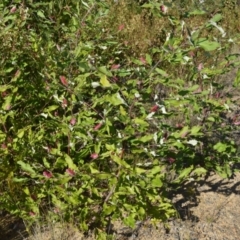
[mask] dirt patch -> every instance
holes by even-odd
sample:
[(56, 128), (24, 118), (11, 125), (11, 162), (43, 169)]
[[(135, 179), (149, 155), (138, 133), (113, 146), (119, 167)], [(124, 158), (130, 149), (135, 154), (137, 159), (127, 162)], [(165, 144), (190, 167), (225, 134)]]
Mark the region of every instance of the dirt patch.
[[(207, 180), (200, 182), (198, 188), (199, 194), (196, 198), (188, 199), (184, 198), (181, 194), (177, 195), (173, 200), (180, 214), (181, 218), (172, 220), (168, 222), (169, 230), (163, 224), (159, 224), (155, 227), (148, 221), (138, 223), (134, 230), (126, 227), (116, 222), (111, 230), (114, 232), (114, 239), (119, 240), (131, 240), (135, 239), (144, 240), (150, 239), (155, 240), (163, 239), (174, 240), (235, 240), (240, 238), (240, 172), (233, 179), (227, 180), (222, 180), (219, 176), (215, 175), (210, 176)], [(0, 240), (26, 240), (26, 235), (24, 235), (24, 226), (22, 221), (16, 219), (9, 215), (5, 215), (0, 221)], [(84, 237), (83, 234), (78, 233), (73, 229), (69, 227), (65, 228), (57, 226), (57, 230), (52, 227), (43, 231), (37, 231), (32, 239), (43, 240), (49, 239), (50, 240), (56, 239), (69, 240), (93, 240), (93, 237)]]
[(159, 224), (157, 228), (152, 225), (148, 221), (144, 223), (140, 223), (138, 227), (133, 231), (129, 229), (120, 228), (116, 229), (116, 239), (121, 240), (127, 239), (132, 240), (134, 239), (145, 240), (149, 239), (156, 240), (162, 239), (175, 240), (235, 240), (240, 238), (240, 182), (240, 174), (237, 174), (234, 178), (229, 180), (225, 179), (225, 180), (216, 175), (210, 176), (206, 181), (202, 182), (198, 188), (200, 195), (196, 197), (196, 201), (192, 201), (184, 198), (180, 195), (174, 199), (175, 204), (181, 216), (181, 219), (176, 219), (168, 222), (169, 228), (168, 230), (163, 224)]

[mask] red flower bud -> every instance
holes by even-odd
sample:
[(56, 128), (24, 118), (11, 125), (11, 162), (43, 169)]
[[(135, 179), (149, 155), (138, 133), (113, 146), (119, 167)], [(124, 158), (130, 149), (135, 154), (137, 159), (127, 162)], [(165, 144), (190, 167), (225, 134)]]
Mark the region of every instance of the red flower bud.
[(150, 112), (156, 112), (158, 109), (159, 108), (158, 105), (154, 105), (151, 109)]

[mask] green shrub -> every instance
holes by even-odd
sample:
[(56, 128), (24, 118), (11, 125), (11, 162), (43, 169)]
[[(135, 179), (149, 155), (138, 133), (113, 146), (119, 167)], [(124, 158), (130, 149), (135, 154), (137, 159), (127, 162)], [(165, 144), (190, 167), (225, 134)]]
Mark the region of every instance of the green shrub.
[[(167, 14), (160, 13), (160, 4), (154, 2), (140, 6), (128, 6), (127, 2), (119, 3), (92, 1), (78, 2), (72, 1), (43, 1), (39, 3), (30, 2), (8, 6), (6, 2), (1, 3), (0, 41), (1, 67), (0, 71), (1, 111), (0, 119), (1, 123), (0, 139), (2, 143), (0, 151), (1, 207), (31, 222), (35, 221), (46, 207), (50, 210), (49, 214), (55, 219), (64, 216), (65, 220), (78, 222), (81, 229), (85, 231), (93, 227), (99, 236), (105, 238), (104, 228), (112, 221), (119, 219), (129, 226), (134, 227), (135, 221), (149, 218), (164, 221), (177, 214), (171, 202), (171, 195), (189, 181), (198, 181), (200, 177), (214, 171), (224, 177), (231, 177), (234, 170), (232, 166), (239, 161), (236, 145), (231, 134), (240, 125), (235, 115), (230, 120), (230, 125), (226, 117), (235, 105), (230, 96), (222, 95), (224, 85), (218, 81), (220, 77), (238, 66), (238, 54), (228, 54), (231, 48), (238, 40), (237, 36), (230, 39), (221, 26), (223, 14), (217, 13), (209, 19), (203, 16), (201, 11), (189, 12), (184, 19), (173, 7)], [(111, 13), (117, 13), (116, 8), (120, 14), (114, 23)], [(238, 73), (233, 85), (238, 88), (239, 78)], [(153, 40), (157, 35), (160, 40)], [(197, 28), (192, 27), (198, 22)]]

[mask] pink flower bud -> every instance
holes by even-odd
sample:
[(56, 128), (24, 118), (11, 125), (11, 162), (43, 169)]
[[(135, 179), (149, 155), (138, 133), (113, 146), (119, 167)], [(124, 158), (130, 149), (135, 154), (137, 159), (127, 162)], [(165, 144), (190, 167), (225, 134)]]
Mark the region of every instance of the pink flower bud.
[(67, 107), (67, 103), (68, 104), (66, 99), (64, 98), (62, 102), (62, 106), (63, 108)]
[(101, 122), (95, 126), (94, 129), (95, 130), (97, 130), (101, 128), (102, 124)]
[(159, 108), (158, 105), (154, 105), (153, 108), (152, 106), (150, 112), (156, 112), (158, 109)]
[(171, 158), (168, 158), (169, 163), (171, 164), (175, 162), (175, 159), (170, 157)]
[(76, 123), (76, 118), (73, 117), (70, 121), (71, 126), (72, 125), (75, 125)]
[(14, 6), (10, 9), (10, 13), (14, 13), (17, 9), (16, 6)]
[(47, 178), (52, 178), (53, 176), (53, 174), (52, 173), (48, 171), (44, 171), (43, 173), (43, 177), (44, 176)]
[(119, 24), (118, 31), (122, 31), (124, 28), (124, 24), (121, 24), (120, 26)]
[(98, 154), (97, 153), (93, 153), (92, 155), (91, 153), (91, 158), (93, 159), (97, 159), (98, 158)]
[(65, 86), (68, 86), (68, 84), (67, 80), (65, 76), (60, 76), (61, 83)]
[(71, 176), (75, 176), (76, 172), (75, 174), (75, 171), (69, 168), (67, 170), (66, 168), (66, 173), (70, 175)]
[(147, 63), (145, 58), (141, 57), (140, 58), (139, 60), (143, 63), (142, 64), (146, 65), (145, 64)]
[(164, 14), (166, 14), (168, 10), (168, 9), (165, 5), (161, 5), (160, 8), (161, 12)]

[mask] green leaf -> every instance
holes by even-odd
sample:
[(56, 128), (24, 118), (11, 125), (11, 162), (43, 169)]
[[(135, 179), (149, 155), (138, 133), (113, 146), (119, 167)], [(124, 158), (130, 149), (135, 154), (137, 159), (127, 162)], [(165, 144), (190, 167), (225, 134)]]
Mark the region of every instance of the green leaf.
[(153, 139), (153, 135), (151, 134), (152, 135), (147, 135), (142, 137), (138, 139), (140, 142), (144, 142), (145, 143), (151, 141)]
[(217, 22), (221, 20), (222, 19), (222, 15), (220, 14), (215, 14), (217, 15), (213, 16), (214, 17), (210, 19), (210, 21), (215, 22)]
[(17, 136), (18, 138), (22, 138), (24, 136), (25, 130), (26, 129), (22, 129), (18, 130)]
[(130, 168), (132, 167), (123, 160), (118, 157), (119, 156), (114, 155), (110, 157), (112, 158), (112, 160), (117, 163), (117, 164), (126, 168)]
[(193, 166), (193, 165), (189, 167), (182, 170), (180, 174), (177, 178), (173, 183), (179, 183), (183, 180), (187, 179), (187, 178), (192, 171), (194, 167)]
[(163, 77), (167, 77), (169, 75), (165, 72), (167, 71), (161, 70), (163, 69), (156, 68), (156, 72), (163, 76)]
[(133, 121), (136, 123), (134, 124), (145, 126), (149, 126), (149, 124), (145, 121), (139, 118), (135, 118)]
[(223, 143), (219, 142), (218, 143), (214, 145), (213, 149), (221, 153), (221, 152), (225, 152), (227, 148), (227, 145)]
[(193, 175), (194, 173), (198, 176), (204, 175), (208, 172), (207, 171), (206, 169), (202, 167), (199, 167), (195, 169), (194, 170), (192, 173)]
[(93, 165), (95, 164), (91, 164), (90, 163), (89, 168), (92, 174), (98, 174), (99, 172), (99, 170), (95, 168), (94, 167)]
[(64, 157), (67, 164), (69, 168), (73, 170), (77, 170), (78, 169), (76, 165), (74, 164), (72, 159), (71, 159), (69, 155), (65, 154)]
[(107, 70), (108, 69), (104, 66), (102, 66), (98, 68), (99, 73), (100, 75), (104, 75), (110, 77), (112, 77), (113, 76), (111, 72)]
[(131, 215), (124, 218), (123, 220), (124, 224), (132, 228), (136, 227), (135, 226), (135, 221), (134, 216), (135, 218), (134, 214), (131, 214)]
[(160, 166), (155, 166), (151, 169), (150, 174), (153, 175), (160, 173), (162, 169)]
[(193, 15), (202, 15), (206, 14), (206, 12), (202, 10), (194, 10), (188, 13), (190, 16)]
[(50, 167), (50, 165), (46, 158), (44, 156), (43, 161), (43, 163), (45, 167), (49, 169)]
[(100, 80), (101, 85), (104, 87), (111, 87), (111, 85), (109, 81), (107, 80), (107, 76), (105, 75), (101, 75)]
[(119, 93), (117, 93), (115, 94), (106, 96), (106, 98), (105, 98), (107, 102), (111, 103), (112, 105), (117, 106), (123, 104), (124, 104), (123, 99), (121, 98), (119, 98)]
[(43, 12), (42, 11), (38, 11), (37, 14), (38, 16), (44, 19), (46, 18)]
[(199, 135), (199, 131), (200, 131), (202, 127), (200, 126), (195, 126), (191, 128), (191, 135), (195, 136), (198, 135)]
[(158, 175), (153, 179), (152, 179), (151, 183), (151, 187), (155, 188), (158, 187), (156, 188), (161, 187), (163, 186), (163, 184), (161, 180), (160, 175)]
[(121, 105), (120, 107), (120, 111), (121, 115), (126, 116), (127, 114), (127, 113), (123, 107)]
[(55, 110), (60, 107), (57, 105), (53, 105), (51, 106), (50, 106), (45, 109), (44, 108), (44, 112), (50, 112)]
[(116, 210), (116, 206), (112, 205), (108, 205), (105, 203), (104, 202), (103, 208), (103, 212), (105, 215), (109, 215), (110, 214)]
[(234, 87), (238, 87), (240, 82), (240, 69), (238, 69), (236, 76), (234, 80), (233, 85)]
[(2, 104), (2, 109), (5, 110), (9, 110), (9, 109), (11, 106), (12, 96), (10, 95), (6, 97), (5, 96), (5, 100), (3, 106)]
[(18, 183), (28, 182), (29, 180), (29, 178), (21, 178), (16, 177), (12, 178), (12, 181)]
[(9, 89), (13, 88), (12, 87), (11, 85), (0, 85), (0, 92), (4, 92)]
[(146, 62), (150, 65), (152, 65), (152, 59), (150, 55), (148, 54), (146, 54)]
[(220, 47), (220, 44), (217, 42), (210, 41), (206, 40), (207, 41), (199, 42), (198, 45), (206, 51), (213, 51)]
[(20, 165), (22, 170), (32, 174), (36, 174), (36, 172), (34, 170), (28, 163), (24, 163), (23, 161), (19, 161), (16, 163)]

